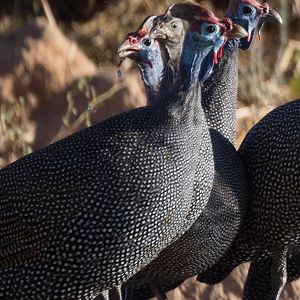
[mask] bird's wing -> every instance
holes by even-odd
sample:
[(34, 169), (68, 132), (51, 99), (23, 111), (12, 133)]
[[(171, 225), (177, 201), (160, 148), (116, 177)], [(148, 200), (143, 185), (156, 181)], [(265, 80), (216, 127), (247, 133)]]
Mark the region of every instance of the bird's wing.
[[(41, 150), (26, 156), (0, 170), (0, 266), (17, 266), (42, 251), (49, 243), (65, 220), (78, 211), (82, 205), (81, 199), (85, 189), (89, 189), (88, 184), (84, 184), (96, 170), (105, 177), (108, 169), (116, 167), (114, 159), (117, 155), (118, 147), (109, 147), (108, 143), (114, 145), (114, 140), (118, 138), (114, 132), (126, 131), (125, 127), (120, 129), (109, 128), (100, 124), (86, 129), (48, 146)], [(110, 122), (113, 126), (115, 121)]]
[[(151, 228), (148, 239), (146, 234), (141, 246), (153, 248), (149, 253), (159, 251), (154, 247), (159, 244), (168, 243), (169, 236), (164, 236), (165, 232), (159, 231), (163, 227), (170, 228), (182, 212), (177, 212), (178, 208), (167, 203), (174, 200), (165, 198), (162, 204), (158, 195), (168, 195), (168, 184), (173, 186), (180, 193), (179, 188), (172, 183), (171, 176), (176, 164), (170, 155), (170, 159), (166, 159), (169, 148), (165, 146), (166, 154), (151, 148), (158, 147), (156, 142), (151, 143), (138, 124), (135, 129), (131, 127), (137, 115), (141, 118), (145, 118), (142, 113), (138, 114), (131, 113), (132, 119), (130, 123), (126, 117), (117, 122), (118, 129), (112, 128), (117, 124), (113, 120), (88, 128), (21, 159), (0, 171), (0, 266), (17, 266), (43, 251), (55, 236), (60, 233), (65, 225), (72, 226), (72, 218), (80, 220), (80, 210), (93, 211), (93, 206), (87, 208), (90, 202), (101, 203), (102, 207), (98, 209), (98, 213), (104, 218), (102, 222), (111, 219), (111, 213), (115, 211), (115, 200), (119, 207), (116, 212), (126, 211), (137, 212), (133, 214), (123, 214), (120, 222), (127, 226), (138, 216), (149, 217), (149, 222), (143, 225), (146, 231)], [(182, 206), (190, 207), (187, 201), (182, 201)], [(124, 190), (125, 186), (131, 187), (129, 191)], [(140, 225), (134, 223), (133, 230)], [(150, 170), (159, 170), (158, 174)], [(165, 209), (161, 209), (161, 204), (165, 205)], [(182, 174), (182, 181), (187, 175)], [(125, 236), (123, 242), (120, 248), (126, 241)]]

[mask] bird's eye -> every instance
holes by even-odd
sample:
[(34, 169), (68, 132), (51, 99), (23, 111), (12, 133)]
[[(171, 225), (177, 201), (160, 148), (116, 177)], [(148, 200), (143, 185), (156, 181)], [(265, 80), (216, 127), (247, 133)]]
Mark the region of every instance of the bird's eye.
[(244, 7), (243, 5), (242, 11), (244, 15), (251, 15), (253, 12), (253, 10), (250, 6), (246, 5)]
[(177, 27), (178, 26), (177, 23), (173, 23), (172, 22), (171, 27), (174, 31)]
[(144, 45), (148, 47), (151, 45), (152, 41), (149, 39), (144, 39), (143, 42)]
[(220, 30), (218, 25), (216, 25), (209, 23), (203, 23), (201, 27), (201, 31), (203, 35), (210, 35), (214, 34), (214, 35), (220, 31), (218, 30)]
[(216, 32), (216, 27), (212, 25), (210, 25), (206, 27), (206, 32), (208, 33), (212, 33)]
[(219, 26), (214, 24), (208, 23), (206, 23), (206, 22), (202, 24), (201, 29), (201, 34), (206, 35), (214, 35), (218, 33), (219, 33), (220, 29)]

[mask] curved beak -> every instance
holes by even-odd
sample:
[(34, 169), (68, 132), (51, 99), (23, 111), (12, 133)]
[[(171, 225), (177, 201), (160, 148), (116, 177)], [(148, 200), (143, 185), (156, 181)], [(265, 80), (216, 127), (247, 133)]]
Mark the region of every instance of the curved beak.
[(233, 25), (231, 30), (227, 31), (227, 33), (226, 35), (227, 39), (242, 38), (246, 37), (248, 36), (248, 32), (242, 27), (236, 24), (231, 24)]
[(130, 58), (137, 54), (140, 49), (140, 47), (138, 43), (137, 42), (133, 43), (130, 39), (131, 38), (127, 38), (119, 47), (117, 51), (118, 54), (120, 58), (124, 59), (124, 58), (128, 57)]
[(260, 22), (276, 22), (283, 23), (283, 21), (279, 13), (272, 9), (268, 9), (270, 10), (263, 16), (262, 17), (260, 20)]
[(151, 30), (149, 35), (150, 39), (166, 39), (167, 37), (165, 32), (162, 28), (158, 28), (158, 26), (156, 25), (154, 25)]

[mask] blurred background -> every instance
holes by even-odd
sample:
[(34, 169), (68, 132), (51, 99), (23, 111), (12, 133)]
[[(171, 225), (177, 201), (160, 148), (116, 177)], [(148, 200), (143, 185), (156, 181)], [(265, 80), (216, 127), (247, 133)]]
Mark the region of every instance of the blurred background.
[[(83, 0), (79, 1), (63, 0), (0, 0), (0, 168), (20, 157), (87, 126), (121, 112), (136, 107), (145, 105), (145, 95), (138, 70), (128, 59), (122, 67), (123, 77), (116, 77), (118, 61), (116, 50), (128, 32), (136, 30), (145, 16), (161, 14), (168, 5), (177, 1), (157, 0)], [(251, 49), (240, 53), (240, 79), (238, 113), (238, 142), (240, 143), (249, 129), (269, 111), (283, 103), (300, 96), (300, 0), (271, 0), (267, 2), (280, 13), (284, 21), (282, 25), (268, 24), (264, 27), (262, 42), (255, 41)], [(245, 264), (236, 270), (221, 284), (211, 287), (200, 284), (191, 279), (170, 294), (170, 299), (232, 300), (241, 299), (243, 284), (248, 266)], [(223, 16), (228, 4), (227, 0), (197, 1), (213, 9), (219, 17)], [(297, 299), (296, 295), (300, 295), (300, 286), (295, 283), (284, 291), (283, 299)]]

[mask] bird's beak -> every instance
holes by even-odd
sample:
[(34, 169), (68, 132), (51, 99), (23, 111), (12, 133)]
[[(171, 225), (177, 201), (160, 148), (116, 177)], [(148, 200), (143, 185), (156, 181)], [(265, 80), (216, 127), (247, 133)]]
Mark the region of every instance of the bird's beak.
[(226, 35), (227, 39), (242, 38), (246, 37), (248, 36), (248, 32), (242, 27), (236, 24), (232, 24), (232, 29), (228, 30)]
[(134, 43), (128, 38), (119, 46), (118, 51), (117, 51), (120, 58), (132, 57), (137, 54), (140, 49), (140, 48), (138, 43)]
[(279, 13), (272, 9), (269, 9), (267, 13), (263, 16), (262, 17), (260, 20), (260, 22), (276, 22), (283, 23), (283, 21)]
[(166, 35), (165, 31), (162, 29), (156, 27), (158, 26), (154, 26), (151, 30), (149, 35), (150, 39), (166, 39), (167, 36)]
[(265, 22), (279, 22), (281, 25), (283, 22), (283, 21), (279, 13), (274, 10), (269, 8), (267, 13), (264, 14), (260, 19), (258, 23), (257, 30), (258, 28), (258, 33), (259, 37), (261, 36), (260, 32)]

